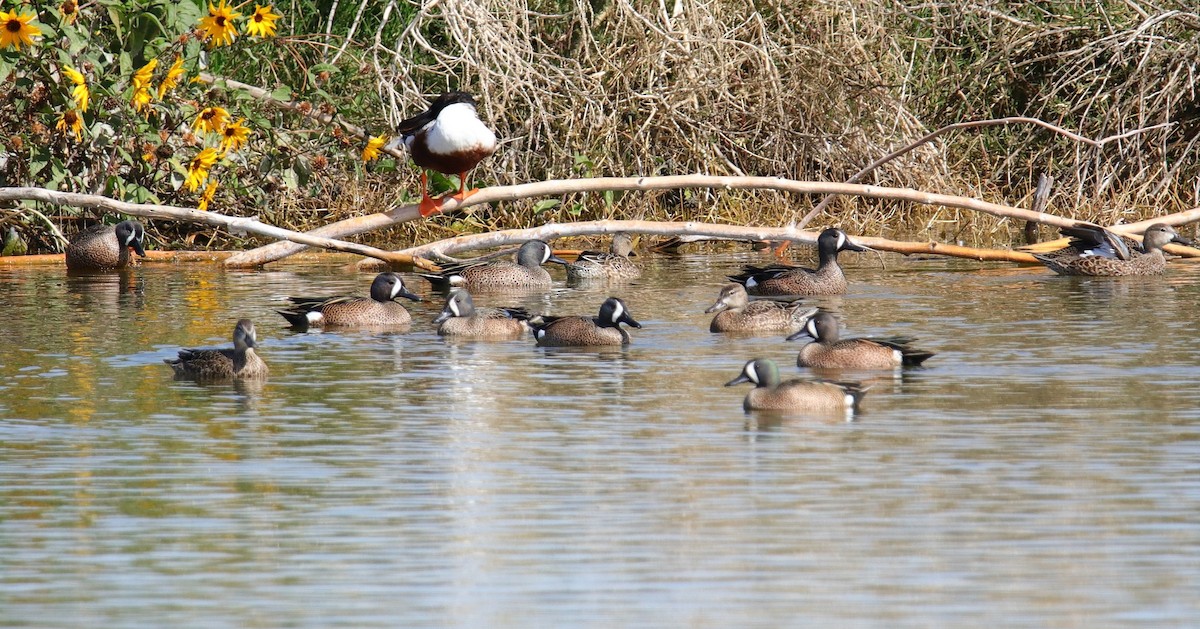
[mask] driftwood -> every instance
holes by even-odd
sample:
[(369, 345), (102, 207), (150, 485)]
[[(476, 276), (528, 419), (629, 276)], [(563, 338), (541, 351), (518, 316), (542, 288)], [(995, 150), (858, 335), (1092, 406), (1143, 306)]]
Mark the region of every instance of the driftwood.
[[(815, 243), (818, 234), (791, 226), (782, 228), (755, 227), (694, 222), (679, 222), (675, 223), (643, 221), (607, 220), (601, 221), (553, 224), (533, 228), (510, 230), (460, 236), (400, 251), (417, 259), (447, 256), (456, 253), (521, 243), (531, 239), (551, 240), (561, 237), (623, 232), (670, 236), (686, 234), (722, 239), (755, 241), (770, 240)], [(905, 242), (879, 238), (855, 236), (853, 241), (877, 250), (907, 254), (932, 254), (968, 258), (983, 261), (1037, 262), (1032, 255), (1023, 252), (1004, 250), (979, 249), (929, 242)], [(359, 263), (360, 270), (376, 270), (382, 266), (374, 260), (364, 260)]]
[(75, 193), (53, 191), (41, 188), (19, 187), (15, 188), (0, 188), (0, 202), (30, 200), (53, 204), (97, 209), (111, 212), (156, 219), (165, 219), (218, 226), (235, 232), (242, 231), (271, 238), (293, 241), (305, 246), (313, 246), (380, 259), (395, 265), (429, 268), (424, 261), (415, 261), (409, 256), (390, 252), (376, 248), (293, 231), (265, 224), (254, 218), (232, 217), (212, 212), (162, 205), (128, 203), (101, 196)]
[[(641, 191), (686, 188), (741, 189), (768, 189), (801, 194), (842, 194), (903, 201), (973, 210), (999, 217), (1038, 222), (1060, 227), (1070, 227), (1078, 221), (1057, 216), (959, 196), (929, 193), (911, 189), (824, 182), (806, 182), (774, 177), (734, 177), (699, 175), (680, 175), (656, 177), (598, 178), (547, 181), (485, 188), (463, 201), (447, 200), (441, 209), (445, 212), (493, 202), (576, 193), (612, 191)], [(399, 206), (387, 212), (357, 217), (333, 223), (307, 233), (314, 236), (341, 238), (420, 218), (415, 204)], [(225, 264), (234, 267), (254, 267), (278, 260), (303, 250), (303, 245), (280, 242), (255, 249), (231, 257)]]

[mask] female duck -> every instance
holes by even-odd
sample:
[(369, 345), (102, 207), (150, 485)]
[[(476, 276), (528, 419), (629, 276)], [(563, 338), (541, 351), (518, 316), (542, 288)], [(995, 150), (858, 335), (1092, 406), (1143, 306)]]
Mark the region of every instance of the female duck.
[(750, 301), (746, 289), (740, 284), (732, 283), (723, 287), (716, 303), (704, 312), (709, 313), (716, 313), (710, 325), (710, 332), (734, 332), (739, 333), (762, 332), (793, 332), (801, 330), (808, 318), (817, 312), (817, 308), (803, 308), (799, 301), (783, 302), (764, 299)]
[(267, 377), (269, 370), (264, 361), (255, 354), (256, 334), (253, 323), (248, 319), (242, 319), (237, 322), (233, 334), (234, 349), (207, 350), (193, 349), (180, 349), (177, 359), (165, 359), (164, 362), (172, 367), (177, 378), (189, 378), (201, 380), (256, 379)]
[(1066, 236), (1072, 237), (1070, 246), (1047, 254), (1033, 254), (1040, 262), (1055, 272), (1062, 275), (1107, 276), (1148, 275), (1164, 273), (1166, 263), (1166, 255), (1163, 250), (1164, 245), (1173, 242), (1191, 246), (1190, 241), (1182, 237), (1171, 227), (1163, 223), (1156, 223), (1147, 228), (1140, 244), (1131, 239), (1126, 239), (1097, 225), (1083, 224), (1059, 230)]
[(630, 234), (622, 232), (614, 235), (611, 244), (611, 252), (585, 251), (580, 254), (577, 261), (566, 265), (567, 281), (574, 281), (598, 279), (634, 279), (641, 276), (643, 268), (629, 258), (633, 253), (633, 240)]

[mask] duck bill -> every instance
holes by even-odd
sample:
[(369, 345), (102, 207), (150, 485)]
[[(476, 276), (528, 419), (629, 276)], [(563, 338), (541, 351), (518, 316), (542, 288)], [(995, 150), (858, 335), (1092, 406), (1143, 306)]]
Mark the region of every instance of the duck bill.
[(718, 300), (714, 305), (705, 310), (705, 313), (714, 313), (722, 311), (728, 308), (728, 305), (722, 301)]
[(552, 254), (548, 259), (547, 257), (546, 263), (553, 263), (560, 264), (566, 266), (570, 264), (569, 262)]
[(855, 243), (851, 240), (847, 239), (845, 244), (843, 248), (847, 250), (859, 252), (864, 252), (875, 251), (867, 246)]
[(405, 289), (400, 289), (402, 290), (397, 293), (396, 297), (402, 297), (418, 302), (422, 301), (421, 297)]
[(642, 325), (627, 314), (624, 314), (620, 319), (620, 321), (634, 328), (642, 329)]
[(1187, 246), (1193, 246), (1193, 241), (1192, 241), (1177, 234), (1172, 238), (1172, 242)]
[(807, 329), (806, 328), (792, 334), (784, 339), (787, 341), (792, 341), (804, 338), (812, 338)]
[(743, 374), (736, 378), (726, 383), (724, 386), (728, 387), (743, 383), (750, 382), (749, 377)]
[(129, 246), (138, 256), (143, 257), (147, 257), (143, 247), (141, 242), (137, 240), (133, 240), (129, 245)]
[(436, 325), (444, 322), (455, 316), (453, 312), (448, 309), (445, 309), (431, 322)]

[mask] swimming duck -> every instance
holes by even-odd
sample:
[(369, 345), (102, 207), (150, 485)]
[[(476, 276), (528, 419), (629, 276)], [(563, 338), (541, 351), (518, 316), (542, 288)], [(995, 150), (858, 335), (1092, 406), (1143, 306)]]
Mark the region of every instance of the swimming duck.
[(89, 270), (118, 269), (126, 267), (130, 261), (130, 248), (141, 257), (146, 256), (143, 246), (145, 228), (138, 221), (126, 220), (114, 226), (101, 224), (82, 231), (71, 240), (66, 249), (65, 260), (68, 270)]
[(746, 411), (757, 410), (774, 410), (819, 412), (840, 411), (850, 413), (856, 411), (866, 391), (859, 384), (818, 380), (810, 381), (795, 379), (781, 382), (777, 366), (771, 359), (759, 358), (746, 363), (740, 376), (725, 384), (729, 386), (750, 382), (756, 385), (745, 397), (743, 406)]
[(455, 288), (450, 291), (443, 310), (432, 322), (438, 325), (437, 334), (445, 336), (486, 339), (512, 339), (519, 338), (530, 331), (529, 313), (521, 308), (476, 308), (469, 292), (462, 288)]
[(1099, 226), (1081, 223), (1074, 227), (1060, 228), (1061, 233), (1073, 239), (1068, 247), (1045, 254), (1033, 254), (1040, 262), (1060, 275), (1105, 276), (1147, 275), (1160, 274), (1165, 270), (1166, 258), (1163, 247), (1170, 242), (1191, 245), (1190, 241), (1182, 237), (1171, 226), (1157, 222), (1146, 229), (1141, 243), (1118, 235)]
[(746, 266), (741, 274), (729, 276), (730, 280), (744, 285), (750, 294), (763, 295), (829, 295), (846, 293), (847, 281), (837, 261), (838, 252), (847, 250), (863, 252), (871, 249), (853, 243), (841, 229), (830, 228), (823, 231), (818, 238), (819, 267), (815, 270), (790, 265), (774, 264), (766, 267)]
[(543, 316), (536, 319), (532, 324), (537, 345), (550, 347), (626, 345), (631, 341), (630, 334), (618, 324), (624, 323), (637, 329), (643, 326), (631, 317), (625, 304), (620, 298), (608, 297), (600, 308), (598, 317), (575, 316), (557, 317)]
[(428, 193), (426, 168), (448, 175), (457, 174), (460, 179), (460, 192), (449, 197), (461, 201), (475, 193), (478, 189), (466, 190), (466, 175), (481, 161), (496, 151), (496, 135), (477, 118), (475, 98), (470, 94), (459, 90), (442, 94), (432, 102), (427, 110), (403, 121), (398, 126), (398, 131), (415, 164), (422, 168), (421, 177), (422, 199), (418, 207), (421, 216), (426, 217), (438, 211), (445, 199), (433, 200)]
[(165, 363), (171, 366), (177, 378), (191, 378), (200, 380), (255, 379), (267, 377), (269, 371), (268, 366), (255, 354), (256, 334), (253, 323), (248, 319), (241, 319), (236, 324), (233, 334), (234, 349), (205, 350), (197, 349), (180, 349), (176, 359), (164, 359)]
[(420, 275), (429, 280), (435, 289), (445, 290), (453, 286), (460, 286), (475, 290), (515, 288), (549, 288), (552, 283), (552, 277), (541, 265), (549, 262), (566, 265), (566, 261), (553, 255), (553, 251), (544, 241), (532, 240), (524, 243), (517, 252), (517, 262), (498, 260), (479, 262), (468, 261), (443, 267), (441, 272)]
[(809, 319), (802, 330), (788, 337), (789, 341), (806, 336), (815, 340), (802, 348), (796, 361), (799, 367), (826, 369), (892, 369), (903, 367), (918, 366), (935, 354), (911, 347), (912, 339), (899, 337), (876, 339), (862, 338), (840, 339), (838, 322), (831, 313), (821, 312)]
[(371, 325), (382, 326), (410, 324), (411, 318), (409, 312), (394, 299), (401, 297), (415, 301), (421, 301), (420, 297), (406, 290), (401, 277), (397, 273), (385, 272), (375, 276), (370, 289), (370, 298), (351, 296), (325, 297), (288, 297), (295, 307), (284, 311), (278, 311), (293, 327), (304, 328), (312, 326), (340, 326)]
[(633, 279), (641, 276), (643, 268), (629, 258), (633, 253), (633, 239), (630, 234), (622, 232), (613, 236), (610, 252), (586, 251), (582, 252), (576, 262), (566, 264), (567, 281), (574, 281), (594, 279)]
[(735, 282), (723, 287), (716, 303), (704, 312), (709, 313), (716, 313), (710, 325), (710, 332), (794, 332), (802, 329), (809, 317), (816, 313), (818, 309), (814, 307), (804, 308), (800, 301), (785, 302), (763, 299), (751, 301), (744, 286)]

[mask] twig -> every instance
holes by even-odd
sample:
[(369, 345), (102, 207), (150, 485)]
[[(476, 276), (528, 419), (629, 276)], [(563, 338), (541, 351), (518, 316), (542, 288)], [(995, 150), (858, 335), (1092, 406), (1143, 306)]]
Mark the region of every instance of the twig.
[[(926, 135), (912, 143), (873, 162), (848, 179), (845, 183), (855, 183), (880, 166), (915, 149), (924, 144), (946, 133), (954, 130), (1014, 124), (1033, 124), (1047, 129), (1071, 139), (1097, 148), (1114, 141), (1160, 128), (1174, 126), (1176, 122), (1168, 122), (1142, 128), (1096, 140), (1091, 139), (1039, 119), (1026, 117), (1007, 117), (1005, 118), (965, 122), (948, 125)], [(825, 209), (838, 194), (829, 194), (797, 223), (798, 227), (803, 228)]]

